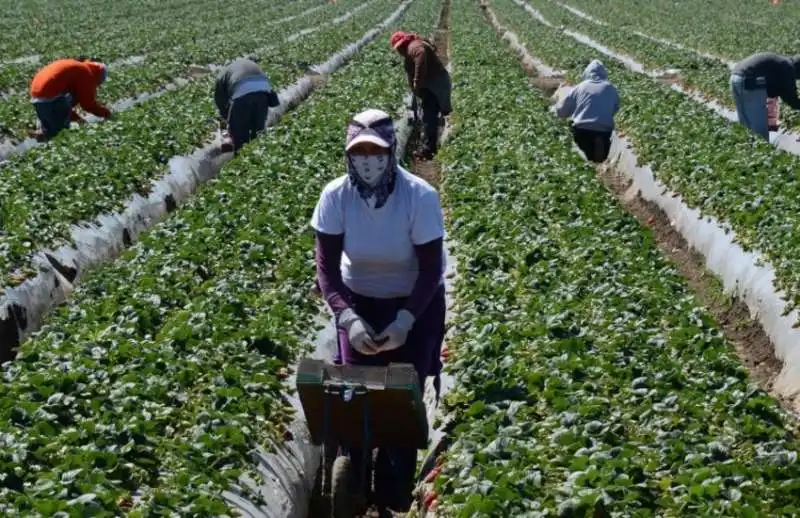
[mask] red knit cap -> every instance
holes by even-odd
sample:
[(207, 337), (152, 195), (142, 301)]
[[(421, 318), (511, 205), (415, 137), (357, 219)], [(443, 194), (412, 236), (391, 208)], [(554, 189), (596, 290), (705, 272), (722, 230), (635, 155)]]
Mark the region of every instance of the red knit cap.
[(399, 31), (391, 35), (390, 41), (393, 49), (396, 50), (419, 38), (418, 34)]

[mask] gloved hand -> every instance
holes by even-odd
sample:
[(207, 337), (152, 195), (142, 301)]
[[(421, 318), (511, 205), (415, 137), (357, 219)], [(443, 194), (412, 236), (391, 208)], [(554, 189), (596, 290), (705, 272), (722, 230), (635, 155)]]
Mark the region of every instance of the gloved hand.
[(387, 352), (398, 348), (405, 344), (408, 334), (414, 325), (415, 319), (412, 313), (404, 309), (399, 311), (394, 321), (379, 335), (375, 337), (375, 341), (379, 342), (386, 339), (386, 342), (378, 346), (378, 352)]
[(376, 355), (378, 351), (373, 337), (375, 333), (371, 326), (352, 310), (349, 308), (341, 312), (338, 321), (338, 325), (347, 331), (350, 344), (355, 350), (364, 355)]

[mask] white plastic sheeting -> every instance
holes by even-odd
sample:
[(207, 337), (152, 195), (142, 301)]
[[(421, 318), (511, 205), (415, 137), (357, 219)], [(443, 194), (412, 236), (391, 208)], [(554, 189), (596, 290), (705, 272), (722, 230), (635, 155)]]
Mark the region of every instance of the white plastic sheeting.
[[(206, 65), (190, 67), (189, 77), (178, 77), (155, 92), (141, 94), (135, 97), (125, 98), (111, 103), (110, 107), (113, 112), (120, 112), (159, 97), (169, 92), (180, 88), (188, 84), (194, 77), (216, 71), (222, 68), (225, 64), (210, 64)], [(285, 38), (283, 43), (290, 43), (314, 33), (330, 25), (337, 25), (345, 22), (358, 12), (364, 9), (377, 0), (370, 0), (331, 20), (314, 27), (303, 29)], [(0, 167), (13, 155), (24, 153), (35, 147), (43, 144), (30, 137), (17, 144), (8, 139), (0, 140)], [(147, 56), (132, 56), (114, 63), (109, 66), (134, 65), (145, 61)], [(242, 57), (252, 59), (258, 55), (277, 48), (277, 45), (270, 45), (260, 48)], [(84, 118), (90, 123), (96, 123), (104, 119), (91, 114), (85, 114)]]
[(0, 68), (10, 66), (22, 64), (35, 64), (41, 61), (41, 54), (32, 54), (11, 59), (0, 62)]
[[(709, 53), (696, 49), (688, 47), (676, 42), (669, 40), (653, 36), (640, 31), (630, 31), (637, 35), (655, 42), (681, 50), (693, 53), (699, 56), (725, 63), (731, 69), (736, 63), (720, 56)], [(600, 26), (610, 26), (607, 22), (598, 19), (581, 10), (562, 2), (556, 2), (556, 4), (577, 16)]]
[[(217, 175), (224, 164), (232, 158), (232, 154), (219, 155), (218, 151), (222, 136), (217, 132), (212, 143), (196, 150), (190, 155), (174, 157), (169, 161), (169, 173), (153, 183), (150, 195), (146, 198), (134, 195), (121, 213), (101, 215), (94, 221), (73, 226), (71, 232), (75, 247), (64, 247), (55, 251), (44, 250), (34, 255), (33, 263), (41, 269), (38, 275), (17, 287), (7, 289), (0, 301), (0, 324), (13, 320), (18, 332), (15, 337), (0, 337), (0, 346), (7, 347), (15, 345), (39, 328), (43, 316), (66, 299), (82, 276), (93, 267), (114, 259), (144, 231), (152, 227), (166, 216), (169, 205), (178, 205), (185, 201), (198, 186)], [(401, 17), (413, 0), (406, 0), (386, 19), (355, 42), (335, 53), (325, 62), (312, 67), (316, 74), (324, 76), (333, 73), (364, 47), (378, 37), (383, 30)], [(267, 125), (272, 126), (292, 107), (303, 101), (316, 87), (317, 81), (307, 74), (279, 93), (280, 107), (270, 110)], [(17, 314), (24, 314), (24, 319), (16, 318)], [(68, 269), (72, 275), (62, 275)]]
[(538, 10), (528, 3), (522, 0), (513, 0), (513, 2), (526, 11), (533, 17), (538, 21), (546, 26), (551, 27), (555, 26), (547, 20)]
[[(776, 356), (783, 361), (783, 368), (773, 388), (778, 394), (792, 400), (800, 394), (800, 336), (800, 330), (793, 327), (800, 315), (796, 310), (784, 315), (786, 308), (782, 292), (776, 290), (773, 283), (775, 276), (774, 267), (757, 252), (746, 252), (736, 242), (736, 235), (727, 224), (710, 217), (701, 217), (699, 211), (689, 207), (678, 193), (672, 192), (656, 178), (649, 165), (640, 165), (629, 140), (615, 134), (612, 144), (610, 162), (633, 181), (632, 188), (639, 192), (643, 199), (653, 202), (669, 217), (672, 224), (690, 246), (705, 257), (707, 268), (721, 278), (725, 291), (738, 297), (746, 303), (753, 318), (760, 323), (773, 344)], [(566, 94), (574, 87), (563, 86), (553, 95), (557, 100)]]

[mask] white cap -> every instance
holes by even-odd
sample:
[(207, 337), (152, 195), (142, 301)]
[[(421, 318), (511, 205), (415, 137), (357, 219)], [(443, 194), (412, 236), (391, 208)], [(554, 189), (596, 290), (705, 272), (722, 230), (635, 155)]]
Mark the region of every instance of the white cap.
[(376, 109), (370, 109), (356, 115), (352, 120), (364, 127), (354, 139), (347, 143), (345, 150), (349, 151), (354, 147), (365, 142), (374, 144), (387, 149), (391, 147), (390, 143), (387, 140), (380, 136), (378, 132), (371, 128), (372, 125), (380, 121), (387, 120), (391, 121), (391, 117), (386, 112)]

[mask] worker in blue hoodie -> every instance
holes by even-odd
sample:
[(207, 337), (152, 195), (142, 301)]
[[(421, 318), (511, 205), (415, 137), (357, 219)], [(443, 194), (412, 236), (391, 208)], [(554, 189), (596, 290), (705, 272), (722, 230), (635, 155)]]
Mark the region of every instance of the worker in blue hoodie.
[(556, 113), (559, 117), (572, 119), (571, 127), (576, 144), (591, 162), (601, 163), (607, 159), (610, 151), (612, 133), (615, 127), (614, 117), (619, 109), (619, 96), (616, 87), (609, 82), (607, 72), (603, 64), (598, 60), (593, 60), (586, 68), (582, 75), (583, 81), (564, 97), (556, 107)]
[(740, 123), (765, 140), (769, 140), (769, 133), (767, 99), (778, 97), (795, 110), (800, 109), (800, 99), (797, 91), (796, 80), (800, 78), (800, 56), (789, 57), (772, 53), (756, 53), (734, 65), (730, 80), (731, 91), (735, 102), (738, 119)]

